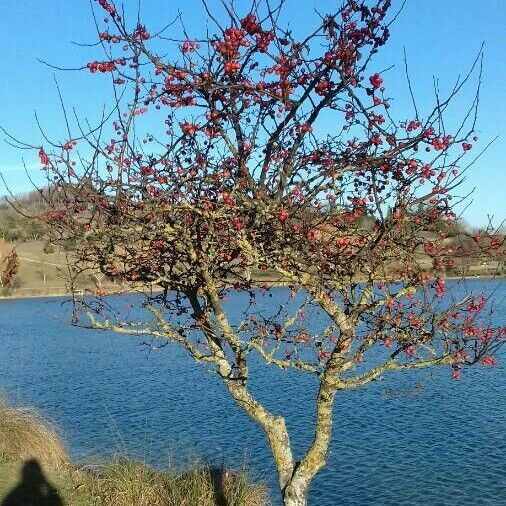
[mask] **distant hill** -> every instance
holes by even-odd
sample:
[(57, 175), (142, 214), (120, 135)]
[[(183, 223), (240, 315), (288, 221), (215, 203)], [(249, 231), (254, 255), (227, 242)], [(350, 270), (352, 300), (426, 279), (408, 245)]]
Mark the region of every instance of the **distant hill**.
[[(68, 293), (67, 281), (68, 277), (67, 260), (71, 253), (55, 250), (53, 246), (45, 241), (46, 228), (43, 222), (32, 217), (47, 209), (44, 193), (35, 191), (17, 198), (16, 207), (23, 210), (23, 214), (18, 213), (6, 200), (0, 201), (0, 261), (15, 246), (19, 259), (19, 271), (13, 292), (14, 296), (25, 296), (46, 294), (53, 295)], [(469, 276), (506, 275), (505, 263), (490, 256), (481, 255), (478, 246), (473, 238), (473, 233), (465, 223), (458, 222), (449, 226), (440, 223), (438, 229), (444, 228), (447, 237), (442, 239), (434, 232), (428, 231), (429, 239), (433, 236), (434, 243), (454, 250), (454, 264), (446, 270), (448, 276), (457, 276), (465, 271)], [(113, 283), (102, 275), (98, 271), (79, 276), (77, 286), (87, 291), (95, 291), (97, 286), (105, 288), (107, 292), (115, 292), (131, 288), (131, 285), (121, 285)], [(255, 279), (274, 282), (280, 278), (273, 271), (253, 273)], [(366, 221), (374, 225), (374, 219), (367, 216)], [(425, 254), (420, 250), (419, 254), (422, 261)], [(504, 234), (499, 238), (504, 241)], [(362, 225), (367, 228), (367, 222)]]

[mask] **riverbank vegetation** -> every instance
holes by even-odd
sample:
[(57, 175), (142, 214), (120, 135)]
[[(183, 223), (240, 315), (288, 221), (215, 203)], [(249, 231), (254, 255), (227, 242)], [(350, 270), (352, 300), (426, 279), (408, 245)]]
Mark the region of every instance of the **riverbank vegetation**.
[(123, 457), (119, 457), (85, 466), (79, 466), (71, 463), (58, 431), (32, 409), (13, 407), (4, 402), (0, 402), (0, 500), (11, 506), (25, 506), (36, 499), (40, 499), (39, 494), (47, 494), (51, 491), (52, 496), (44, 497), (44, 504), (52, 505), (85, 506), (267, 506), (269, 502), (266, 488), (261, 484), (253, 482), (246, 469), (235, 471), (211, 467), (201, 462), (195, 461), (182, 470), (173, 467), (165, 470), (156, 470), (144, 463)]

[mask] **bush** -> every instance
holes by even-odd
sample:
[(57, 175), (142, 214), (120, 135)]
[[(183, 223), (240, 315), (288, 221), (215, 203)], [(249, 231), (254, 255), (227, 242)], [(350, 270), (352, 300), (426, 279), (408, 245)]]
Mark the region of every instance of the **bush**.
[(55, 252), (55, 248), (54, 247), (51, 243), (47, 242), (46, 241), (43, 247), (43, 252), (46, 254), (52, 254)]
[(18, 461), (35, 459), (49, 467), (59, 467), (68, 462), (67, 454), (63, 444), (54, 427), (40, 416), (37, 412), (32, 409), (21, 407), (10, 407), (5, 402), (0, 400), (0, 462)]

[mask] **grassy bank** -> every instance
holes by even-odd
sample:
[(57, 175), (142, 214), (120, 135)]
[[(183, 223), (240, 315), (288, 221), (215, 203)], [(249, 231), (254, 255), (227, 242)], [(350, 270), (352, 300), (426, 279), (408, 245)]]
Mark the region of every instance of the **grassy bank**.
[(32, 504), (51, 506), (266, 506), (270, 503), (264, 485), (253, 483), (245, 469), (237, 471), (215, 468), (196, 462), (182, 470), (175, 469), (155, 470), (144, 463), (121, 457), (89, 466), (77, 466), (69, 461), (66, 451), (56, 430), (31, 409), (9, 407), (5, 402), (0, 402), (0, 501), (3, 506), (25, 506)]
[[(5, 291), (0, 290), (0, 298), (22, 298), (56, 296), (70, 296), (67, 280), (68, 273), (67, 264), (67, 259), (64, 252), (56, 250), (48, 250), (44, 241), (36, 240), (13, 243), (2, 242), (0, 238), (0, 258), (14, 246), (18, 254), (19, 262), (19, 271), (14, 286)], [(79, 293), (88, 293), (95, 294), (99, 285), (108, 294), (135, 292), (147, 288), (129, 282), (121, 283), (113, 283), (96, 270), (80, 276), (76, 279), (76, 287)], [(465, 270), (456, 267), (446, 272), (447, 277), (454, 277), (459, 278), (464, 270), (467, 277), (472, 278), (491, 278), (506, 277), (506, 267), (503, 263), (486, 262), (468, 266)], [(266, 271), (256, 271), (252, 272), (253, 279), (260, 284), (281, 286), (289, 283), (275, 271), (271, 269)], [(358, 277), (357, 282), (362, 281)], [(157, 287), (153, 287), (156, 292)]]

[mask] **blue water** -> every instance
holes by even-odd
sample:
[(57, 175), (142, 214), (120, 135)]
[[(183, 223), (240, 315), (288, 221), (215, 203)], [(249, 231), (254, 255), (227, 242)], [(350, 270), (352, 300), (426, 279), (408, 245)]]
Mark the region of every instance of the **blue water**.
[[(255, 473), (270, 485), (274, 504), (279, 504), (274, 468), (263, 433), (230, 399), (218, 379), (173, 346), (149, 352), (142, 339), (76, 328), (70, 325), (70, 306), (62, 303), (64, 298), (0, 301), (0, 387), (12, 401), (34, 405), (61, 427), (74, 460), (89, 460), (119, 450), (147, 460), (155, 465), (163, 465), (170, 461), (180, 463), (193, 456), (199, 456), (218, 464), (237, 466), (246, 461)], [(506, 505), (506, 413), (505, 354), (501, 353), (497, 367), (478, 366), (465, 370), (460, 381), (450, 380), (450, 370), (421, 371), (390, 376), (363, 389), (339, 394), (336, 403), (332, 448), (328, 465), (314, 480), (310, 493), (310, 504), (315, 506), (390, 505)], [(253, 372), (252, 390), (265, 405), (286, 417), (296, 454), (300, 455), (311, 439), (315, 383), (310, 376), (257, 367)], [(506, 281), (475, 281), (476, 289), (496, 290), (495, 324), (506, 325)], [(284, 292), (280, 287), (263, 303), (273, 305)], [(240, 303), (232, 298), (229, 304), (231, 312), (238, 311)], [(116, 303), (128, 305), (128, 298), (117, 298)]]

